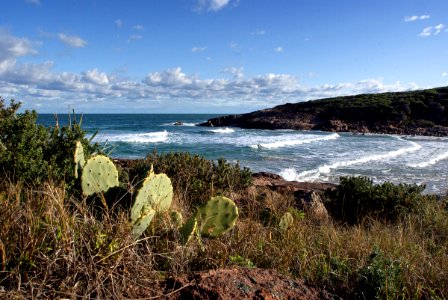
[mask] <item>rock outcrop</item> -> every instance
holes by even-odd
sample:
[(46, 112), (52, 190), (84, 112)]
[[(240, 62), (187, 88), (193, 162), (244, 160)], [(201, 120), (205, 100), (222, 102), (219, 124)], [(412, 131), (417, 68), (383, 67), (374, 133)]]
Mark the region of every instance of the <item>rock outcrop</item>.
[(305, 299), (309, 300), (316, 299), (333, 299), (329, 293), (309, 285), (298, 279), (294, 280), (282, 275), (274, 270), (264, 269), (253, 269), (236, 267), (232, 269), (222, 269), (206, 271), (174, 278), (167, 283), (167, 294), (172, 290), (177, 292), (171, 294), (165, 299), (219, 299), (224, 300), (247, 299)]
[(211, 119), (199, 125), (204, 126), (231, 126), (255, 129), (284, 129), (307, 130), (317, 130), (337, 132), (375, 133), (438, 136), (448, 136), (448, 87), (419, 91), (392, 93), (370, 94), (333, 98), (297, 103), (293, 104), (289, 103), (271, 108), (244, 114), (223, 116)]

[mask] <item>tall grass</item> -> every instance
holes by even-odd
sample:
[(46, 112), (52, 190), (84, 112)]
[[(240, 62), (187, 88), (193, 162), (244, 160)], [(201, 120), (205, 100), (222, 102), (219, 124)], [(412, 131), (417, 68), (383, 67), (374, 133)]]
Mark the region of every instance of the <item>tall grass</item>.
[[(234, 266), (272, 268), (292, 277), (297, 277), (342, 297), (366, 299), (381, 298), (423, 298), (442, 299), (448, 297), (448, 214), (442, 202), (434, 202), (428, 205), (422, 214), (408, 214), (394, 224), (366, 218), (361, 224), (349, 226), (331, 222), (318, 224), (307, 217), (295, 219), (294, 225), (286, 231), (279, 230), (276, 221), (285, 208), (281, 205), (292, 201), (291, 196), (278, 194), (263, 189), (240, 195), (249, 205), (241, 205), (242, 214), (234, 230), (218, 239), (194, 241), (184, 247), (179, 243), (175, 231), (161, 231), (155, 224), (140, 241), (132, 241), (127, 211), (123, 209), (101, 214), (84, 200), (67, 197), (63, 187), (46, 182), (41, 189), (29, 188), (16, 184), (4, 182), (0, 194), (0, 240), (4, 243), (5, 261), (1, 266), (0, 285), (8, 296), (17, 295), (30, 298), (77, 297), (108, 298), (161, 296), (167, 292), (159, 282), (169, 277), (193, 271)], [(267, 212), (273, 215), (269, 222), (262, 218)], [(181, 202), (178, 208), (189, 211)]]

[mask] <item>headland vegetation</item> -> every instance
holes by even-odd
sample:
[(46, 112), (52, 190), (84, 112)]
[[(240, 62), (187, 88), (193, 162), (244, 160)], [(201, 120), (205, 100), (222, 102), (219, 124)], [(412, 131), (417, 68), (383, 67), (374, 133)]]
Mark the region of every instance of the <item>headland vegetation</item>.
[(397, 134), (413, 135), (448, 136), (448, 86), (430, 89), (404, 92), (395, 92), (375, 94), (363, 94), (351, 96), (346, 96), (296, 103), (289, 103), (245, 114), (229, 115), (211, 119), (200, 125), (205, 126), (233, 126), (245, 128), (270, 129), (320, 130), (324, 131), (341, 132)]

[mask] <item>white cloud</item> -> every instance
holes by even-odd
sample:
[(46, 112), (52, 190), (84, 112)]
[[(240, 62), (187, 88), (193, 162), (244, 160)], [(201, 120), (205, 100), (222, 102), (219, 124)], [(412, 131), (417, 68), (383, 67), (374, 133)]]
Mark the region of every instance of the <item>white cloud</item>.
[(127, 42), (128, 44), (132, 42), (133, 41), (139, 40), (143, 38), (143, 36), (138, 34), (132, 34), (127, 40)]
[(283, 52), (284, 51), (283, 47), (280, 46), (273, 49), (275, 50), (273, 51), (278, 52)]
[(416, 15), (412, 16), (408, 16), (404, 17), (404, 21), (407, 22), (412, 22), (420, 20), (425, 20), (430, 18), (430, 15), (423, 15), (419, 16)]
[(0, 28), (0, 62), (5, 60), (14, 59), (21, 56), (32, 55), (37, 54), (37, 51), (32, 47), (34, 43), (25, 38), (19, 38), (11, 36), (8, 32)]
[(25, 2), (30, 4), (37, 5), (41, 5), (41, 4), (40, 0), (25, 0)]
[(446, 26), (443, 24), (439, 24), (435, 26), (430, 26), (423, 29), (423, 31), (418, 35), (422, 37), (427, 37), (433, 35), (437, 35), (443, 31), (445, 31)]
[(57, 34), (58, 39), (66, 45), (70, 47), (78, 48), (82, 48), (86, 46), (87, 42), (80, 37), (67, 35), (63, 33), (58, 33), (60, 34)]
[(244, 68), (242, 67), (229, 67), (231, 68), (226, 68), (222, 71), (225, 73), (231, 74), (233, 78), (240, 79), (244, 77)]
[(89, 82), (100, 85), (107, 85), (109, 82), (108, 75), (103, 72), (101, 72), (97, 69), (91, 69), (93, 70), (89, 70), (84, 73), (84, 78)]
[(134, 30), (138, 30), (139, 31), (144, 30), (144, 26), (142, 25), (136, 25), (132, 27)]
[(121, 28), (123, 25), (123, 21), (120, 19), (115, 20), (114, 22), (116, 26), (116, 27)]
[(208, 48), (206, 47), (193, 47), (191, 50), (191, 52), (202, 52), (206, 50)]
[(253, 32), (252, 31), (252, 35), (255, 35), (262, 36), (266, 34), (266, 30), (262, 29), (258, 29), (260, 30), (257, 30)]
[(238, 4), (238, 0), (197, 0), (197, 5), (195, 9), (197, 11), (212, 11), (216, 12), (230, 5), (236, 6)]
[(441, 75), (444, 77), (448, 76), (448, 73), (447, 72), (443, 72)]
[(239, 48), (239, 44), (234, 41), (231, 41), (229, 45), (229, 48), (233, 50), (237, 50)]

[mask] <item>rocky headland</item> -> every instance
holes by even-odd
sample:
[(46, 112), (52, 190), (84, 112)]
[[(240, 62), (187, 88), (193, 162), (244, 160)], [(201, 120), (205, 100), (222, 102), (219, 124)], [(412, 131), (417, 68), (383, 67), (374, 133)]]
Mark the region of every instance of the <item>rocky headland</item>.
[(271, 108), (244, 114), (230, 115), (213, 118), (199, 125), (201, 126), (231, 126), (255, 129), (283, 129), (306, 130), (316, 130), (336, 132), (375, 133), (436, 136), (448, 136), (448, 87), (406, 92), (401, 92), (374, 94), (365, 94), (332, 98), (296, 103), (289, 103)]

